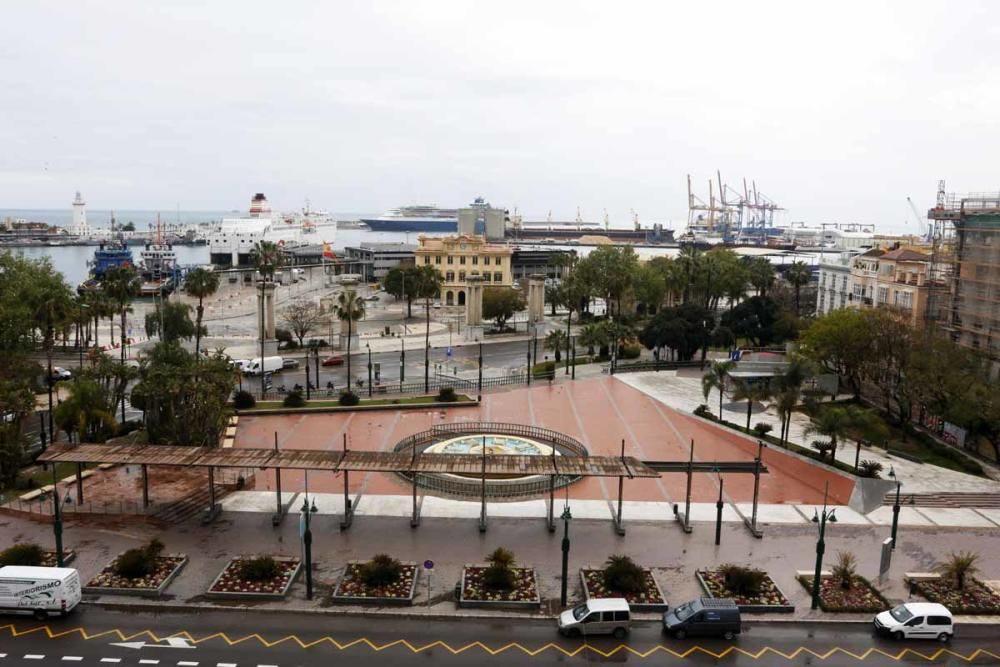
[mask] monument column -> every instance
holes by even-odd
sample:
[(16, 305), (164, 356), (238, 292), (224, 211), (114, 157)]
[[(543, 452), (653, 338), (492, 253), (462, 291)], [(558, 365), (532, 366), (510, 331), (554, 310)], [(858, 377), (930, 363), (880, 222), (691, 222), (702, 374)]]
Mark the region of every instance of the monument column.
[(483, 281), (481, 276), (477, 275), (471, 275), (467, 279), (466, 318), (466, 340), (473, 341), (481, 341), (483, 338), (483, 327), (482, 323)]
[(276, 356), (278, 349), (278, 343), (275, 332), (275, 304), (274, 299), (276, 285), (271, 281), (258, 281), (258, 319), (256, 325), (258, 332), (258, 337), (262, 336), (261, 347), (263, 356)]
[(534, 274), (529, 277), (528, 284), (528, 311), (529, 321), (535, 323), (544, 321), (544, 290), (545, 276), (540, 274)]

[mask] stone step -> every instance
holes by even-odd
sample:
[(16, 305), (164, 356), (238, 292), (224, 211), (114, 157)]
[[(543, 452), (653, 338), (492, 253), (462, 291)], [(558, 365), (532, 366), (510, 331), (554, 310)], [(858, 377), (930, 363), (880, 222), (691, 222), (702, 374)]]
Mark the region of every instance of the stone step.
[[(907, 505), (919, 507), (956, 508), (983, 508), (1000, 509), (1000, 493), (979, 493), (941, 492), (940, 493), (918, 494), (901, 494), (900, 499), (901, 505)], [(883, 504), (890, 506), (895, 503), (895, 492), (889, 492), (884, 498)]]

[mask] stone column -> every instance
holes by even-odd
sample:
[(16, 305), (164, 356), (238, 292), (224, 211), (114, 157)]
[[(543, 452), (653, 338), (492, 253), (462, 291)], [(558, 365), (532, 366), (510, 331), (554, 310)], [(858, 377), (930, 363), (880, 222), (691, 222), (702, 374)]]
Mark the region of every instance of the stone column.
[(528, 312), (529, 322), (535, 323), (544, 321), (544, 296), (545, 276), (540, 274), (534, 274), (529, 277), (528, 284)]
[(255, 324), (259, 337), (261, 333), (261, 317), (263, 317), (263, 356), (273, 356), (277, 354), (278, 342), (275, 337), (275, 305), (274, 300), (275, 284), (271, 282), (258, 281), (258, 301), (257, 320)]
[(479, 340), (481, 341), (483, 337), (483, 328), (482, 321), (483, 281), (481, 276), (477, 275), (467, 276), (466, 314), (466, 340), (472, 341)]

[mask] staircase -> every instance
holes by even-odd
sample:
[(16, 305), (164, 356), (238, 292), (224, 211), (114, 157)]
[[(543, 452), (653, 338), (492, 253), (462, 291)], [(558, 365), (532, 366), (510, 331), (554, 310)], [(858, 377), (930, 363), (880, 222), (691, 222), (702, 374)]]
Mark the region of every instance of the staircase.
[[(197, 516), (209, 507), (209, 492), (207, 488), (198, 489), (182, 499), (164, 506), (156, 511), (151, 517), (169, 524), (181, 524)], [(215, 489), (216, 502), (220, 501), (229, 491), (228, 487), (216, 484)]]
[[(1000, 509), (1000, 493), (972, 493), (950, 492), (941, 492), (937, 493), (917, 494), (900, 494), (900, 504), (919, 507), (938, 508), (977, 508)], [(891, 492), (885, 495), (883, 504), (890, 506), (895, 503), (895, 492)]]

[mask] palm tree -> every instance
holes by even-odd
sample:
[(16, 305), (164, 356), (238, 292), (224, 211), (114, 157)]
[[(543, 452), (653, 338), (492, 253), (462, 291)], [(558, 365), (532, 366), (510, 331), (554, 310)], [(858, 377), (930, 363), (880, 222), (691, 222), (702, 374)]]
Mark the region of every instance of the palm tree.
[(853, 427), (855, 417), (846, 407), (826, 406), (805, 430), (805, 435), (817, 434), (829, 438), (829, 447), (832, 463), (835, 459), (838, 441), (847, 437)]
[(736, 363), (730, 360), (724, 361), (712, 361), (708, 371), (702, 376), (702, 390), (706, 402), (712, 390), (719, 390), (719, 419), (722, 420), (723, 402), (724, 392), (729, 374)]
[[(132, 300), (140, 294), (140, 281), (136, 269), (131, 266), (119, 266), (108, 269), (102, 282), (102, 289), (113, 305), (115, 311), (120, 317), (121, 364), (126, 362), (127, 333), (127, 313), (131, 311)], [(124, 413), (124, 402), (122, 408)]]
[(415, 297), (425, 299), (425, 392), (429, 392), (429, 358), (430, 302), (432, 298), (437, 298), (441, 288), (441, 275), (432, 265), (421, 265), (414, 275), (417, 285), (415, 292)]
[(757, 292), (757, 296), (766, 296), (768, 290), (774, 284), (774, 268), (770, 261), (764, 257), (754, 257), (749, 260), (748, 265), (748, 274), (749, 280)]
[(701, 252), (693, 245), (687, 245), (682, 247), (678, 256), (674, 261), (679, 268), (677, 277), (677, 281), (681, 287), (682, 303), (687, 303), (690, 297), (690, 291), (696, 279), (696, 275), (701, 263)]
[(786, 273), (786, 279), (794, 288), (796, 314), (801, 316), (800, 301), (800, 293), (801, 287), (808, 284), (812, 277), (812, 273), (804, 261), (795, 261), (789, 267)]
[(346, 290), (338, 294), (337, 302), (334, 307), (336, 315), (340, 320), (348, 322), (347, 353), (347, 384), (349, 393), (352, 379), (351, 370), (351, 340), (353, 333), (353, 322), (363, 317), (365, 313), (365, 301), (353, 290)]
[(768, 385), (764, 383), (752, 383), (740, 380), (736, 380), (736, 390), (732, 398), (737, 401), (743, 400), (747, 401), (747, 414), (746, 429), (749, 430), (751, 419), (753, 403), (766, 401), (772, 397), (772, 391)]
[(781, 419), (781, 431), (779, 439), (783, 447), (788, 437), (791, 416), (801, 397), (801, 389), (803, 384), (812, 371), (812, 363), (800, 356), (793, 356), (784, 371), (773, 380), (776, 388), (775, 399), (775, 406)]
[(112, 412), (113, 408), (109, 406), (104, 389), (94, 379), (77, 377), (69, 386), (70, 393), (68, 398), (62, 401), (55, 409), (55, 420), (69, 434), (76, 430), (81, 441), (95, 441), (105, 432), (115, 428), (115, 422)]
[(188, 273), (185, 279), (183, 288), (188, 295), (198, 299), (198, 304), (196, 309), (195, 356), (199, 358), (203, 316), (204, 311), (203, 302), (204, 298), (212, 295), (219, 289), (220, 277), (216, 272), (202, 267), (198, 267)]
[(544, 345), (545, 349), (554, 351), (555, 360), (558, 364), (561, 360), (561, 351), (568, 348), (568, 339), (566, 333), (561, 330), (553, 330), (546, 335)]
[(790, 387), (782, 387), (774, 396), (774, 405), (779, 415), (781, 422), (780, 435), (779, 439), (781, 446), (786, 446), (790, 424), (791, 416), (800, 399), (800, 392), (798, 388)]
[(281, 266), (284, 258), (280, 248), (274, 242), (266, 241), (259, 241), (251, 251), (251, 260), (256, 270), (260, 273), (261, 277), (265, 282), (273, 280), (274, 274), (277, 268)]
[(595, 348), (600, 347), (606, 344), (606, 338), (603, 329), (599, 326), (595, 324), (588, 324), (584, 326), (579, 335), (580, 344), (587, 346), (589, 356), (595, 355)]
[(944, 577), (953, 581), (958, 590), (964, 590), (968, 578), (970, 578), (980, 570), (977, 565), (978, 559), (978, 554), (971, 551), (963, 551), (959, 552), (952, 552), (946, 560), (937, 565), (938, 572)]

